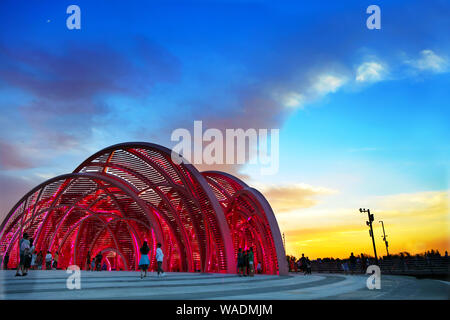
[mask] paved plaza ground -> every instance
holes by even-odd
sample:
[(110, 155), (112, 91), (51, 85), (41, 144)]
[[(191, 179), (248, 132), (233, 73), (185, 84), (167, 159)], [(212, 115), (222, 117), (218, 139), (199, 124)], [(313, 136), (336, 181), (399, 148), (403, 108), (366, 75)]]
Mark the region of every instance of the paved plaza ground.
[(450, 289), (449, 282), (427, 279), (418, 279), (411, 277), (381, 275), (381, 290), (369, 290), (366, 286), (367, 275), (314, 274), (305, 276), (301, 274), (292, 274), (285, 276), (256, 275), (255, 277), (240, 277), (236, 275), (220, 274), (185, 273), (167, 273), (165, 277), (158, 278), (155, 273), (149, 273), (148, 277), (141, 280), (138, 272), (95, 272), (81, 271), (81, 290), (70, 290), (65, 286), (69, 275), (63, 270), (47, 271), (32, 271), (25, 277), (14, 277), (15, 271), (0, 271), (0, 299), (160, 299), (168, 300), (175, 299), (255, 299), (259, 300), (296, 299), (450, 299)]

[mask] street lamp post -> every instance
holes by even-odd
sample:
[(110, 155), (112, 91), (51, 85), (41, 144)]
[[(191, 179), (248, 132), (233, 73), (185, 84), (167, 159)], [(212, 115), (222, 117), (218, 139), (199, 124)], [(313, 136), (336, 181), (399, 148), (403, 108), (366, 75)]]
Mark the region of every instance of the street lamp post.
[(388, 258), (389, 257), (388, 244), (388, 242), (386, 238), (387, 238), (386, 233), (385, 235), (384, 223), (383, 221), (379, 221), (382, 225), (383, 233), (383, 237), (382, 235), (383, 240), (385, 243), (387, 254)]
[(370, 228), (369, 233), (372, 239), (373, 246), (375, 257), (376, 264), (378, 265), (378, 261), (376, 249), (375, 240), (373, 232), (372, 223), (374, 220), (374, 215), (372, 214), (370, 214), (370, 209), (361, 208), (358, 210), (362, 213), (368, 213), (368, 219), (370, 220), (366, 221), (366, 223)]

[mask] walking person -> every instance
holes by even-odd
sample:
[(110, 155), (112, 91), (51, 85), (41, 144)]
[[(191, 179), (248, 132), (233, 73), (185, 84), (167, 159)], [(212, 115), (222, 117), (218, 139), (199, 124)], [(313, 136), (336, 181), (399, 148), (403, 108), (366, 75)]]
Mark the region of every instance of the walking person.
[(259, 260), (257, 267), (257, 273), (260, 274), (262, 273), (262, 266), (260, 261)]
[(238, 274), (241, 278), (243, 274), (244, 264), (244, 255), (242, 251), (242, 248), (239, 248), (237, 256), (237, 262)]
[[(29, 237), (27, 233), (25, 232), (22, 239), (21, 239), (19, 243), (20, 253), (20, 258), (19, 263), (17, 267), (15, 276), (26, 276), (26, 274), (24, 270), (25, 268), (25, 262), (27, 258), (30, 247)], [(18, 272), (21, 271), (21, 274)]]
[(56, 271), (58, 267), (58, 265), (59, 255), (57, 251), (56, 251), (53, 261), (53, 267)]
[(3, 260), (4, 270), (8, 270), (9, 256), (9, 252), (6, 252), (6, 253)]
[(351, 274), (353, 275), (354, 272), (356, 268), (356, 258), (353, 253), (352, 251), (351, 254), (351, 255), (349, 259), (350, 260), (350, 264)]
[(34, 250), (32, 251), (31, 264), (31, 268), (32, 270), (36, 270), (37, 268), (37, 256), (38, 254), (36, 250)]
[(366, 259), (363, 254), (362, 252), (360, 256), (361, 264), (361, 273), (363, 273), (363, 275), (366, 271)]
[(347, 275), (349, 271), (348, 262), (345, 260), (343, 260), (342, 267), (343, 270), (346, 275)]
[(150, 264), (150, 260), (149, 259), (148, 254), (150, 250), (149, 245), (148, 247), (147, 241), (144, 241), (142, 246), (140, 249), (141, 257), (139, 261), (139, 267), (141, 271), (140, 277), (142, 278), (147, 276), (147, 271)]
[(95, 261), (96, 271), (101, 271), (101, 268), (102, 254), (100, 253), (99, 252), (95, 258)]
[(96, 259), (97, 258), (93, 257), (91, 263), (91, 271), (94, 271), (95, 269), (96, 264), (95, 263)]
[(161, 248), (161, 243), (158, 243), (157, 246), (156, 254), (157, 266), (157, 272), (158, 276), (165, 276), (165, 274), (162, 268), (162, 266), (164, 255)]
[(303, 273), (306, 274), (305, 271), (306, 273), (306, 263), (307, 263), (306, 259), (304, 255), (304, 253), (302, 253), (302, 257), (300, 258), (301, 264), (301, 271), (305, 272)]
[(30, 247), (27, 253), (26, 254), (24, 268), (24, 269), (26, 275), (29, 271), (32, 265), (33, 255), (35, 251), (35, 248), (33, 244), (33, 239), (31, 238), (29, 239), (30, 245)]
[(50, 270), (51, 269), (53, 257), (50, 251), (48, 251), (45, 258), (46, 268), (46, 270)]
[(309, 274), (313, 273), (312, 272), (312, 265), (310, 260), (309, 259), (308, 257), (306, 260), (306, 271), (307, 269), (306, 273)]
[(37, 255), (35, 265), (36, 263), (37, 270), (41, 270), (42, 269), (43, 259), (43, 255), (41, 250)]
[(249, 272), (248, 270), (249, 276), (254, 276), (254, 256), (253, 249), (251, 246), (248, 252), (248, 264)]
[(248, 250), (244, 250), (243, 261), (244, 268), (244, 272), (243, 275), (246, 276), (248, 275)]

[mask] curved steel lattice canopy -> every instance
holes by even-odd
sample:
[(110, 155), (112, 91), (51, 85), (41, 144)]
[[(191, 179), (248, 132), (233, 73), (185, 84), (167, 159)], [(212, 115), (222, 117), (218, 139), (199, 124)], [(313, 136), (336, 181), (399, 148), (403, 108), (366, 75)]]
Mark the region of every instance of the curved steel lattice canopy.
[(32, 237), (37, 251), (59, 253), (58, 267), (64, 268), (74, 263), (85, 269), (87, 259), (101, 252), (109, 269), (136, 270), (140, 256), (139, 247), (143, 241), (149, 242), (152, 268), (156, 262), (154, 256), (157, 241), (161, 243), (165, 254), (164, 268), (169, 271), (210, 272), (236, 273), (236, 250), (253, 247), (255, 254), (255, 265), (260, 261), (265, 274), (287, 274), (287, 265), (279, 229), (273, 212), (263, 195), (240, 180), (228, 174), (219, 172), (199, 172), (192, 164), (184, 163), (177, 165), (171, 160), (171, 150), (155, 144), (139, 142), (118, 144), (101, 150), (84, 161), (73, 173), (53, 178), (36, 187), (23, 197), (12, 209), (0, 227), (0, 254), (3, 258), (8, 251), (11, 265), (17, 264), (19, 256), (19, 240), (25, 231)]

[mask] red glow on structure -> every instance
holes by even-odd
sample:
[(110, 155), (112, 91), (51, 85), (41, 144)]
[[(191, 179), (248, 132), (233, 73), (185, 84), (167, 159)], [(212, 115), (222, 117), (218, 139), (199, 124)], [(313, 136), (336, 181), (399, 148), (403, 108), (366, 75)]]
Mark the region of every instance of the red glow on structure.
[(233, 176), (219, 172), (205, 172), (201, 174), (190, 164), (175, 165), (171, 159), (171, 150), (151, 143), (124, 143), (101, 150), (82, 163), (73, 173), (53, 178), (36, 187), (21, 199), (12, 209), (0, 227), (0, 256), (4, 257), (5, 252), (10, 253), (9, 267), (17, 266), (19, 250), (18, 243), (24, 232), (32, 236), (37, 251), (59, 253), (59, 268), (65, 268), (71, 264), (77, 264), (82, 269), (86, 269), (88, 255), (92, 258), (101, 252), (108, 270), (136, 270), (140, 256), (139, 248), (146, 240), (151, 250), (149, 254), (152, 269), (156, 266), (156, 243), (161, 242), (166, 259), (163, 267), (168, 271), (236, 273), (236, 255), (239, 248), (254, 248), (255, 266), (260, 261), (266, 274), (284, 274), (288, 272), (279, 229), (270, 206), (261, 194)]

